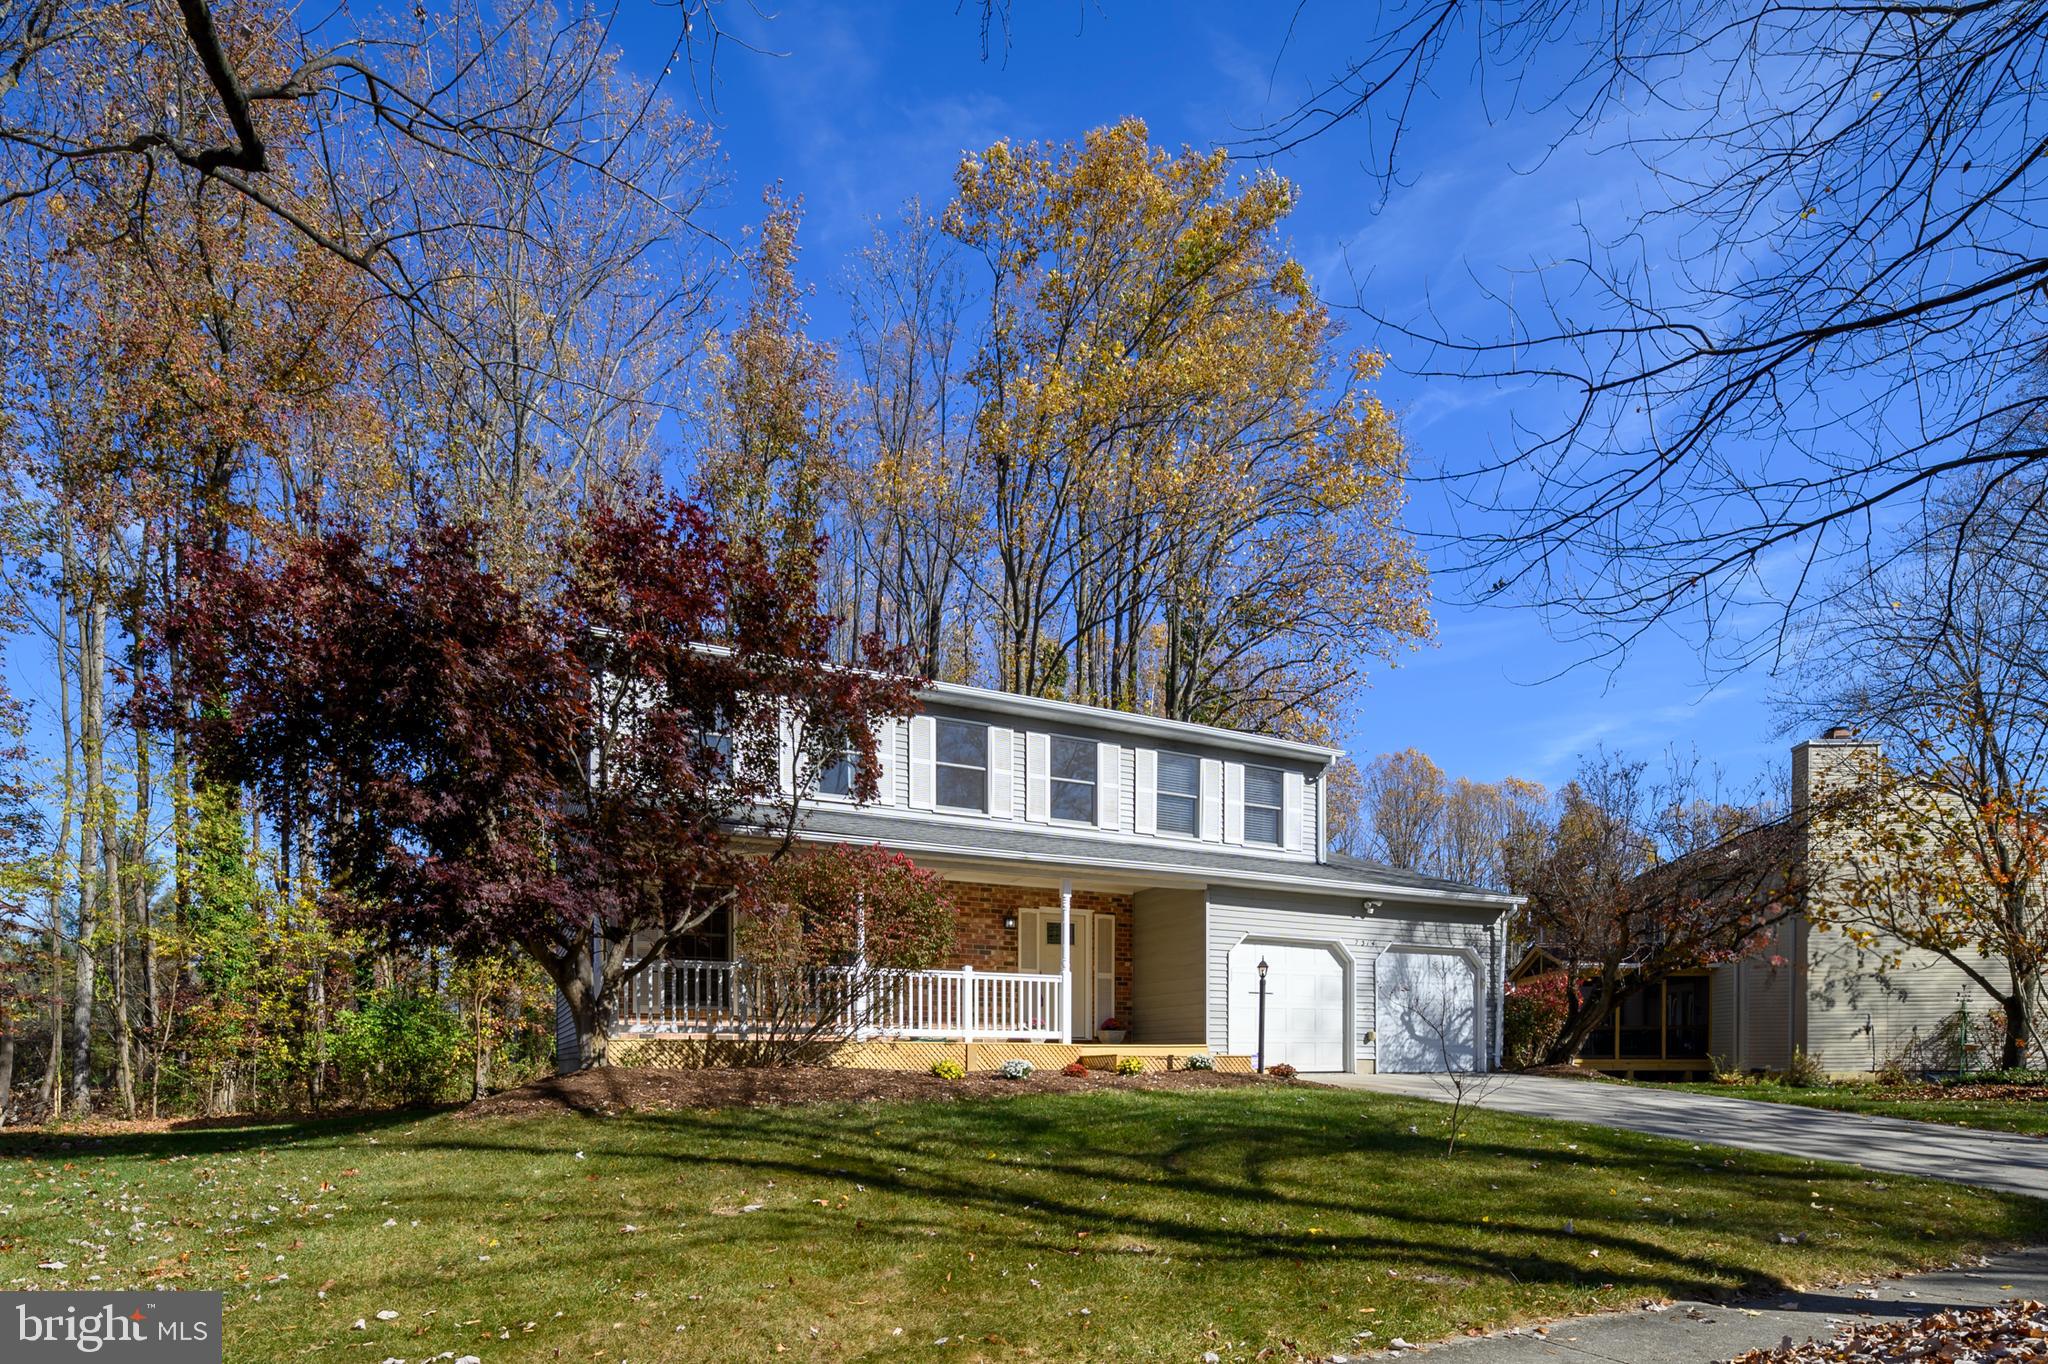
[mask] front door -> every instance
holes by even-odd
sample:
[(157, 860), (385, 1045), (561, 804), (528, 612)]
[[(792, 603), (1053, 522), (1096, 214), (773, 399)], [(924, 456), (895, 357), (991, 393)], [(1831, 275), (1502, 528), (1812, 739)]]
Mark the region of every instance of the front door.
[[(1070, 918), (1072, 989), (1072, 1037), (1079, 1040), (1096, 1038), (1100, 1024), (1114, 1012), (1115, 921), (1112, 915), (1075, 911)], [(1061, 914), (1056, 907), (1022, 911), (1018, 917), (1018, 959), (1021, 972), (1057, 975), (1061, 968), (1060, 934)]]

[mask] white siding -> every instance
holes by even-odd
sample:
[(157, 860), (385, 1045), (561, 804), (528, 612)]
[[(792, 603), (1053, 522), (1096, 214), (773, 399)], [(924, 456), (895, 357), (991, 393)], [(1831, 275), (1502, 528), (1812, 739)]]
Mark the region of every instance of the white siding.
[(1364, 1039), (1375, 1024), (1374, 972), (1379, 951), (1397, 943), (1470, 949), (1479, 964), (1482, 991), (1480, 1037), (1495, 1037), (1501, 982), (1496, 944), (1489, 939), (1490, 915), (1436, 911), (1389, 903), (1374, 915), (1363, 915), (1354, 899), (1291, 895), (1216, 887), (1209, 891), (1207, 985), (1208, 1041), (1214, 1049), (1228, 1046), (1229, 957), (1231, 948), (1246, 937), (1336, 943), (1352, 956), (1350, 1040), (1355, 1064), (1372, 1060), (1374, 1047)]
[(1026, 809), (1027, 795), (1026, 751), (1027, 745), (1027, 736), (1025, 731), (1012, 729), (1010, 733), (1011, 739), (1011, 809), (1014, 817), (1022, 818)]
[(1126, 832), (1151, 832), (1140, 829), (1137, 816), (1138, 800), (1137, 750), (1125, 745), (1120, 751), (1118, 794), (1118, 828)]
[(1204, 960), (1206, 898), (1202, 890), (1142, 890), (1133, 897), (1132, 932), (1132, 1041), (1153, 1044), (1207, 1045), (1206, 983)]

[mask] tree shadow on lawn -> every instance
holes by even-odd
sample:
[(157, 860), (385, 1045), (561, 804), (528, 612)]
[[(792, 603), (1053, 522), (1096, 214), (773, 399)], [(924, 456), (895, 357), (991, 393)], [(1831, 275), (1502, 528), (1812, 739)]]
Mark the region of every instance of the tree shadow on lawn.
[(418, 1125), (451, 1110), (449, 1104), (398, 1109), (355, 1110), (327, 1115), (173, 1119), (163, 1124), (111, 1130), (59, 1125), (0, 1129), (0, 1160), (66, 1158), (129, 1158), (155, 1160), (176, 1156), (199, 1157), (309, 1144), (382, 1133)]
[[(1710, 1299), (1787, 1286), (1758, 1262), (1791, 1255), (1774, 1243), (1792, 1217), (1815, 1222), (1809, 1191), (1822, 1188), (1852, 1222), (1900, 1220), (1886, 1185), (1790, 1158), (1688, 1150), (1677, 1143), (1566, 1125), (1541, 1138), (1528, 1121), (1476, 1114), (1457, 1156), (1444, 1157), (1434, 1105), (1277, 1088), (1225, 1098), (1139, 1091), (936, 1104), (854, 1104), (475, 1121), (420, 1111), (99, 1135), (47, 1130), (0, 1134), (0, 1157), (193, 1158), (328, 1145), (364, 1166), (364, 1184), (430, 1226), (510, 1206), (552, 1227), (533, 1273), (587, 1262), (591, 1244), (621, 1246), (619, 1192), (649, 1203), (704, 1197), (704, 1190), (646, 1185), (645, 1175), (681, 1167), (719, 1167), (737, 1187), (858, 1185), (909, 1204), (868, 1203), (853, 1230), (847, 1212), (779, 1200), (747, 1216), (707, 1217), (693, 1207), (682, 1244), (666, 1237), (661, 1256), (681, 1261), (741, 1245), (770, 1249), (828, 1238), (874, 1251), (907, 1244), (942, 1246), (998, 1230), (1006, 1250), (1103, 1262), (1139, 1255), (1172, 1257), (1179, 1265), (1258, 1269), (1279, 1262), (1376, 1272), (1396, 1266), (1409, 1285), (1511, 1280), (1524, 1289), (1606, 1289)], [(366, 1137), (393, 1151), (428, 1151), (472, 1158), (460, 1183), (406, 1184), (402, 1170), (371, 1164)], [(2048, 1240), (2048, 1210), (2012, 1199), (1984, 1230), (1985, 1242)], [(1686, 1248), (1614, 1224), (1647, 1212), (1721, 1244)], [(328, 1226), (345, 1233), (394, 1212), (390, 1204), (359, 1206)], [(531, 1161), (569, 1160), (579, 1147), (587, 1158), (536, 1182)], [(1676, 1183), (1699, 1187), (1703, 1206), (1681, 1208), (1665, 1190)], [(396, 1265), (367, 1276), (363, 1288), (404, 1287)], [(1868, 1237), (1910, 1254), (1910, 1231)], [(1801, 1267), (1825, 1271), (1826, 1256), (1807, 1253)]]
[[(1689, 1150), (1643, 1149), (1644, 1139), (1570, 1130), (1551, 1146), (1508, 1137), (1514, 1125), (1476, 1120), (1462, 1154), (1445, 1159), (1439, 1139), (1408, 1131), (1406, 1108), (1390, 1123), (1370, 1123), (1370, 1110), (1260, 1104), (1231, 1118), (1210, 1107), (1191, 1113), (1176, 1096), (1132, 1095), (1098, 1113), (1025, 1101), (953, 1105), (910, 1126), (888, 1110), (830, 1112), (780, 1110), (615, 1117), (579, 1141), (600, 1181), (608, 1165), (718, 1164), (750, 1188), (771, 1180), (852, 1183), (929, 1206), (863, 1217), (860, 1235), (881, 1240), (963, 1235), (960, 1212), (999, 1223), (1008, 1242), (1036, 1253), (1093, 1258), (1152, 1252), (1200, 1262), (1399, 1265), (1401, 1274), (1513, 1280), (1527, 1287), (1638, 1289), (1709, 1299), (1786, 1286), (1749, 1257), (1683, 1248), (1613, 1225), (1639, 1212), (1639, 1192), (1702, 1179), (1729, 1207), (1694, 1211), (1683, 1227), (1719, 1242), (1773, 1247), (1794, 1211), (1810, 1222), (1809, 1195), (1821, 1180), (1838, 1203), (1868, 1191), (1845, 1215), (1871, 1221), (1890, 1210), (1883, 1186), (1787, 1158), (1735, 1156), (1719, 1168)], [(845, 1215), (806, 1204), (773, 1205), (705, 1232), (708, 1246), (741, 1238), (773, 1243), (846, 1234)], [(520, 1126), (447, 1125), (423, 1133), (418, 1146), (477, 1154), (563, 1155), (560, 1145), (522, 1141)], [(2048, 1216), (2015, 1207), (1987, 1239), (2048, 1237)], [(594, 1236), (616, 1229), (617, 1209), (554, 1208), (554, 1220), (587, 1218)], [(1677, 1218), (1669, 1194), (1653, 1215)]]

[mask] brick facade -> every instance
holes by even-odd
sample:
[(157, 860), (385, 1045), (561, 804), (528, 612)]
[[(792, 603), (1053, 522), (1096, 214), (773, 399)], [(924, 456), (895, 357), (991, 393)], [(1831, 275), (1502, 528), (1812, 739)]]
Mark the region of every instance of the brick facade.
[[(950, 968), (971, 964), (976, 970), (1012, 972), (1019, 970), (1016, 929), (1004, 927), (1004, 919), (1026, 909), (1058, 907), (1057, 890), (966, 882), (949, 882), (947, 889), (956, 907), (956, 942), (952, 957), (942, 964)], [(1131, 1011), (1132, 969), (1132, 896), (1076, 890), (1072, 898), (1073, 911), (1112, 914), (1116, 927), (1115, 962), (1116, 999), (1115, 1013), (1127, 1020)]]

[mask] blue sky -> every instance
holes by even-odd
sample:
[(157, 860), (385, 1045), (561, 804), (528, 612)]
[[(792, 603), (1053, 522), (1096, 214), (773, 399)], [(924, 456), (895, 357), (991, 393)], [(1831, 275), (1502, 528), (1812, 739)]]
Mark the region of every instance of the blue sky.
[[(697, 110), (717, 127), (731, 184), (717, 219), (730, 238), (758, 212), (761, 189), (778, 181), (806, 204), (804, 271), (815, 285), (814, 332), (833, 337), (843, 316), (833, 287), (848, 255), (912, 195), (943, 205), (960, 152), (999, 140), (1069, 139), (1130, 114), (1144, 118), (1161, 144), (1230, 144), (1286, 109), (1360, 39), (1348, 5), (1310, 3), (1293, 26), (1292, 6), (1109, 4), (1018, 5), (1007, 40), (983, 60), (974, 7), (802, 2), (761, 14), (726, 5), (720, 15), (737, 40), (721, 46), (711, 75), (715, 102)], [(1502, 110), (1500, 86), (1480, 83), (1470, 59), (1454, 55), (1443, 65), (1436, 100), (1417, 109), (1402, 182), (1383, 197), (1362, 167), (1372, 154), (1358, 131), (1328, 135), (1271, 162), (1302, 189), (1290, 242), (1334, 304), (1362, 298), (1383, 315), (1437, 318), (1450, 329), (1494, 336), (1505, 324), (1479, 286), (1499, 287), (1570, 248), (1581, 220), (1618, 225), (1648, 192), (1635, 162), (1586, 142), (1551, 150), (1555, 123), (1543, 114)], [(1757, 671), (1709, 683), (1693, 641), (1677, 629), (1650, 635), (1618, 666), (1586, 663), (1586, 647), (1558, 640), (1528, 608), (1471, 607), (1439, 595), (1440, 642), (1377, 674), (1343, 739), (1359, 755), (1414, 745), (1453, 773), (1486, 779), (1512, 774), (1556, 784), (1597, 743), (1654, 759), (1668, 746), (1696, 747), (1740, 785), (1784, 760), (1769, 700), (1776, 683)], [(1456, 564), (1456, 533), (1485, 528), (1487, 510), (1456, 506), (1427, 480), (1431, 471), (1510, 447), (1510, 414), (1540, 420), (1539, 395), (1389, 374), (1380, 391), (1403, 418), (1416, 476), (1411, 519), (1440, 571)], [(666, 55), (674, 10), (628, 6), (627, 54)], [(1399, 368), (1401, 348), (1363, 328), (1352, 339), (1386, 345)]]

